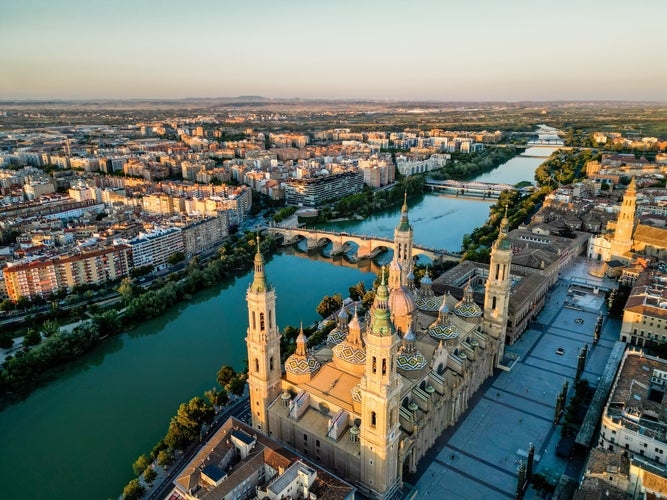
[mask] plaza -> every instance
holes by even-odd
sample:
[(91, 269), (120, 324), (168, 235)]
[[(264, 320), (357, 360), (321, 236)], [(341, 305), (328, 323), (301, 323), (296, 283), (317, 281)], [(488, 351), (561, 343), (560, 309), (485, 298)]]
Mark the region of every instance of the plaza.
[[(556, 455), (555, 451), (560, 437), (560, 427), (553, 424), (557, 393), (561, 390), (565, 380), (569, 381), (568, 399), (572, 396), (579, 349), (588, 343), (589, 351), (582, 377), (595, 386), (604, 369), (612, 349), (618, 339), (620, 321), (605, 318), (598, 344), (593, 344), (593, 334), (600, 307), (604, 307), (604, 301), (595, 293), (580, 298), (587, 306), (577, 310), (564, 305), (571, 288), (576, 284), (577, 293), (581, 293), (582, 286), (611, 288), (615, 285), (609, 279), (593, 277), (587, 273), (592, 261), (581, 259), (562, 272), (538, 318), (514, 345), (506, 347), (506, 353), (517, 358), (508, 371), (503, 371), (487, 381), (472, 399), (468, 411), (457, 425), (445, 431), (437, 443), (419, 465), (420, 473), (406, 480), (415, 486), (412, 498), (425, 499), (430, 497), (465, 499), (515, 498), (517, 484), (517, 469), (521, 460), (525, 464), (530, 443), (535, 446), (535, 471), (556, 480), (563, 473), (571, 474), (576, 480), (578, 465)], [(529, 487), (524, 498), (537, 498), (536, 491)]]

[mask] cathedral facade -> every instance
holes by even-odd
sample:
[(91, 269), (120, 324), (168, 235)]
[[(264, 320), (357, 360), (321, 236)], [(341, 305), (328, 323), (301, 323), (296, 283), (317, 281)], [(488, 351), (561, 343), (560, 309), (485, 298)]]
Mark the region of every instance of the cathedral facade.
[(419, 460), (446, 428), (454, 424), (465, 410), (471, 397), (502, 359), (510, 290), (511, 245), (507, 236), (507, 218), (503, 219), (499, 239), (493, 244), (489, 277), (486, 283), (483, 308), (474, 302), (472, 285), (468, 285), (460, 302), (450, 295), (438, 296), (434, 294), (428, 274), (415, 286), (412, 270), (412, 231), (405, 202), (395, 233), (395, 251), (388, 278), (378, 286), (374, 302), (368, 313), (342, 308), (337, 315), (336, 327), (328, 336), (326, 345), (312, 352), (306, 348), (306, 339), (302, 331), (296, 341), (296, 351), (280, 366), (280, 334), (276, 324), (275, 291), (266, 280), (261, 253), (255, 257), (255, 277), (247, 292), (249, 323), (247, 338), (249, 371), (248, 376), (253, 427), (288, 445), (357, 486), (362, 494), (370, 498), (389, 498), (401, 487), (404, 472), (415, 472)]

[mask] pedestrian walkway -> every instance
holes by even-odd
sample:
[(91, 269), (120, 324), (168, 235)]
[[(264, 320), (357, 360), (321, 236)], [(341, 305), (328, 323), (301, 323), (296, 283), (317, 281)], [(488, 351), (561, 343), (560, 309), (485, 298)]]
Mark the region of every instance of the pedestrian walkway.
[[(567, 470), (568, 461), (554, 454), (560, 435), (560, 428), (553, 425), (556, 396), (567, 379), (572, 394), (579, 350), (586, 343), (590, 347), (583, 375), (594, 387), (602, 373), (618, 335), (620, 321), (605, 319), (599, 343), (593, 345), (593, 333), (599, 311), (585, 311), (566, 308), (564, 304), (572, 277), (587, 275), (587, 262), (580, 260), (563, 274), (551, 291), (548, 302), (538, 319), (537, 328), (526, 331), (515, 345), (506, 347), (507, 352), (520, 357), (509, 371), (502, 371), (480, 389), (471, 402), (470, 408), (462, 420), (454, 428), (446, 430), (433, 452), (428, 454), (419, 465), (420, 474), (406, 479), (416, 481), (416, 499), (449, 498), (476, 500), (480, 498), (514, 498), (517, 484), (517, 469), (520, 461), (526, 462), (527, 452), (530, 442), (536, 447), (535, 472), (556, 477)], [(535, 491), (529, 488), (524, 498), (537, 498)], [(601, 300), (587, 302), (605, 306)]]

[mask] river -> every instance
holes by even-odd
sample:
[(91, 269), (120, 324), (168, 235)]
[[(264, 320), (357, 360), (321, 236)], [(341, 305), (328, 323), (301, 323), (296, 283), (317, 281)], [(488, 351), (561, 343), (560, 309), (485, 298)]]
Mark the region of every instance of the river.
[[(131, 464), (141, 454), (149, 451), (166, 432), (170, 417), (175, 414), (178, 405), (214, 386), (217, 369), (225, 363), (241, 369), (246, 355), (244, 339), (246, 326), (245, 292), (252, 276), (248, 273), (232, 282), (204, 291), (162, 317), (145, 323), (133, 331), (108, 340), (92, 353), (61, 371), (56, 379), (36, 390), (25, 399), (0, 412), (0, 480), (6, 498), (44, 499), (96, 499), (115, 498), (132, 477)], [(370, 287), (375, 267), (366, 262), (361, 268), (339, 259), (336, 267), (331, 260), (321, 256), (308, 256), (287, 248), (266, 265), (267, 278), (277, 289), (277, 317), (279, 325), (311, 323), (319, 318), (314, 309), (324, 295), (347, 292), (349, 286), (362, 279)], [(425, 246), (459, 250), (462, 236), (486, 220), (490, 202), (428, 194), (410, 199), (410, 219), (413, 225), (415, 242)], [(546, 157), (553, 150), (531, 147), (525, 154), (531, 158), (517, 157), (477, 180), (514, 183), (524, 180), (532, 181), (534, 169), (545, 159), (532, 157), (537, 154)], [(328, 224), (326, 228), (354, 233), (391, 237), (399, 215), (400, 207), (363, 220)]]

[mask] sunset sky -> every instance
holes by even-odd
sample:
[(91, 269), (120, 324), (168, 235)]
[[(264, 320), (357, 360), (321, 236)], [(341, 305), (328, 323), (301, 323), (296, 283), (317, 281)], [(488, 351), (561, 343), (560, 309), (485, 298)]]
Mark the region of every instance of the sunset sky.
[(541, 100), (568, 99), (667, 100), (667, 42), (665, 38), (666, 0), (608, 1), (474, 0), (469, 1), (429, 0), (338, 0), (334, 1), (302, 0), (180, 0), (0, 0), (0, 99), (87, 98), (169, 98), (256, 95), (275, 97), (447, 100)]

